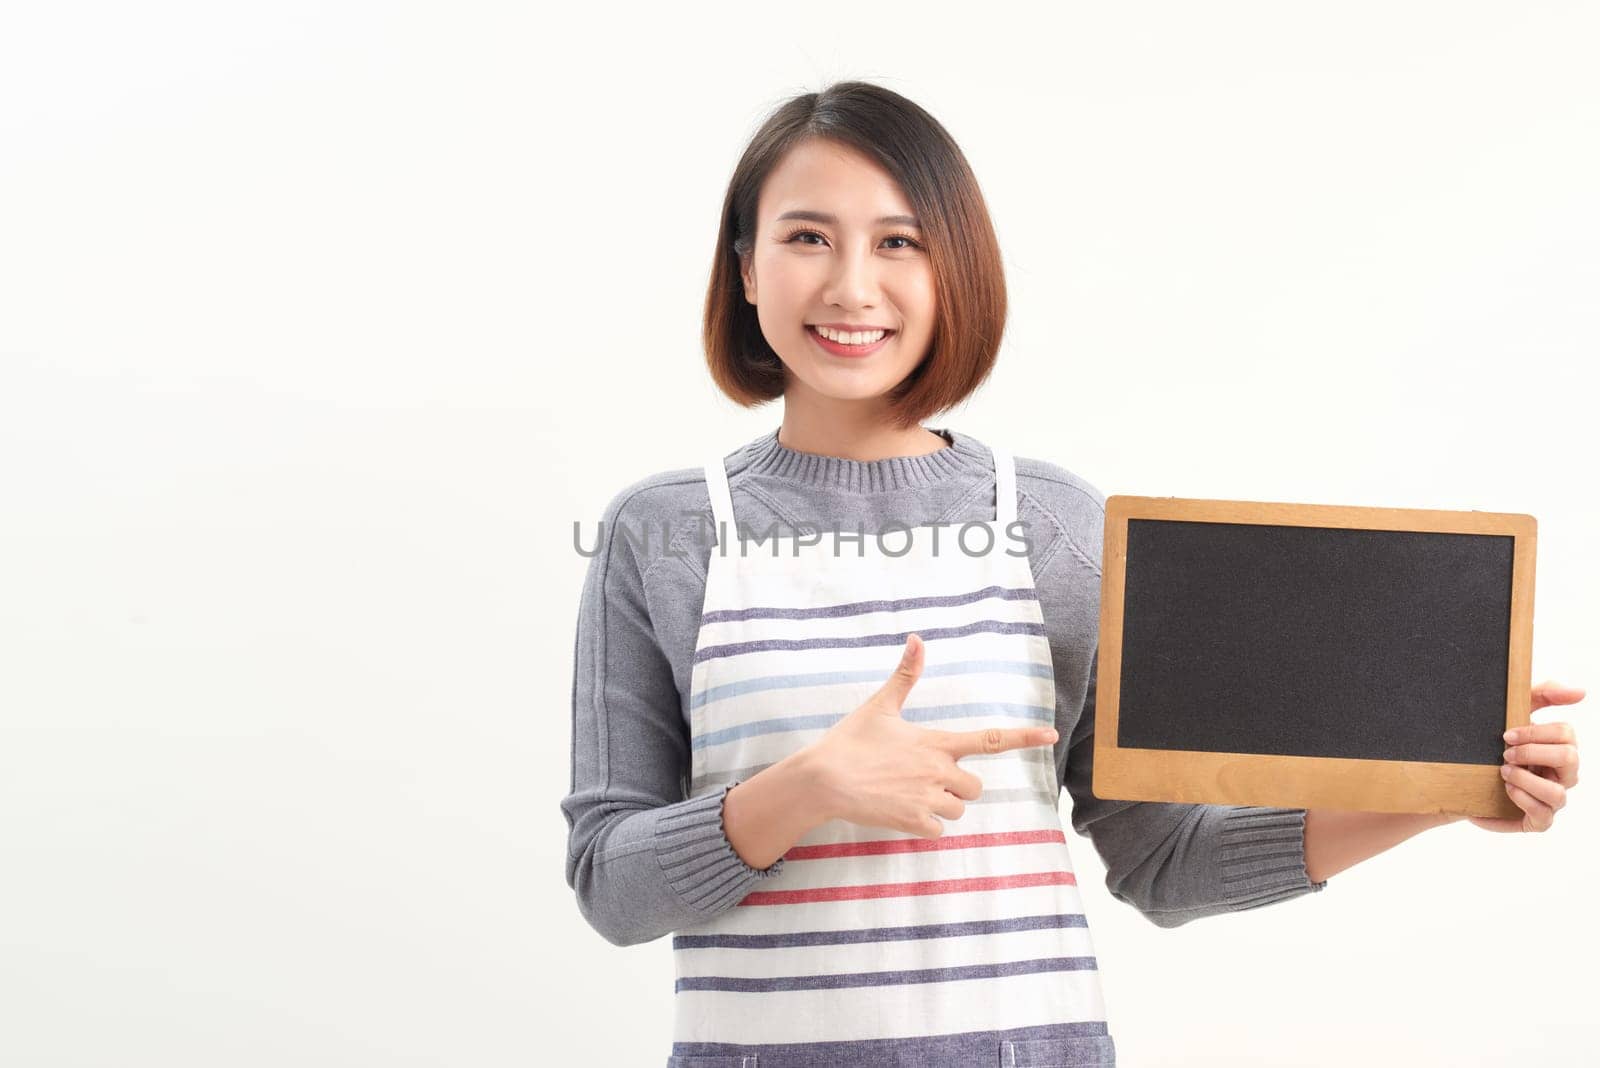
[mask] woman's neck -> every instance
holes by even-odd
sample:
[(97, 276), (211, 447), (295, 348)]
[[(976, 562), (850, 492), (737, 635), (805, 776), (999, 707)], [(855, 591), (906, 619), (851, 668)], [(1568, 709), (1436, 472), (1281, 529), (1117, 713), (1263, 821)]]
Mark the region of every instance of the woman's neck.
[(882, 420), (852, 420), (808, 414), (787, 406), (777, 437), (780, 444), (795, 451), (837, 458), (868, 462), (897, 457), (923, 456), (951, 446), (943, 436), (920, 425), (904, 428)]

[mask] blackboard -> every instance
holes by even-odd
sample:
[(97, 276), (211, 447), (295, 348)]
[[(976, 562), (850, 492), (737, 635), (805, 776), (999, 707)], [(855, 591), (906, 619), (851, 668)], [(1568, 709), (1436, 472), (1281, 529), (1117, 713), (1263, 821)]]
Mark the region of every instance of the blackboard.
[(1535, 520), (1524, 514), (1116, 496), (1107, 499), (1096, 714), (1094, 793), (1108, 798), (1513, 816), (1500, 776), (1504, 730), (1528, 720)]

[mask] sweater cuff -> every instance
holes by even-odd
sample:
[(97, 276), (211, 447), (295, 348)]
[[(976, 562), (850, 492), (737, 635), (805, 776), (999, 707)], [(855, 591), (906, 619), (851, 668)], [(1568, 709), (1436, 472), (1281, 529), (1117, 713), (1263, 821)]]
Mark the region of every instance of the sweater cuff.
[(741, 859), (728, 840), (722, 819), (725, 796), (741, 780), (735, 780), (718, 789), (674, 806), (672, 812), (663, 814), (655, 827), (655, 851), (665, 876), (681, 900), (696, 910), (712, 915), (736, 904), (756, 882), (773, 877), (782, 870), (786, 859), (781, 857), (766, 869), (756, 869)]
[(1219, 834), (1218, 851), (1223, 887), (1232, 909), (1241, 910), (1257, 907), (1323, 889), (1328, 881), (1311, 882), (1306, 871), (1304, 851), (1304, 809), (1240, 806), (1226, 809)]

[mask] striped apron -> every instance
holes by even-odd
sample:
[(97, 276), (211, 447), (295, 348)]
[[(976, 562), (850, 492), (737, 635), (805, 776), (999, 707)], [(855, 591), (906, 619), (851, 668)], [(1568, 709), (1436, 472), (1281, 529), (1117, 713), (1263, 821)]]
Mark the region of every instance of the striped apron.
[[(935, 1068), (1115, 1064), (1096, 961), (1061, 822), (1056, 774), (1049, 745), (960, 758), (959, 765), (982, 779), (984, 791), (937, 839), (834, 819), (814, 829), (785, 853), (780, 870), (722, 914), (674, 933), (675, 1029), (669, 1068), (793, 1068), (829, 1065)], [(718, 544), (712, 551), (690, 681), (691, 798), (740, 782), (817, 738), (881, 687), (898, 664), (909, 631), (925, 640), (924, 670), (901, 708), (905, 720), (947, 731), (1054, 724), (1056, 699), (1050, 652), (1024, 543), (1009, 530), (1018, 517), (1014, 462), (997, 448), (995, 521), (888, 528), (882, 535), (831, 532), (755, 530), (741, 540), (720, 456), (705, 466)]]

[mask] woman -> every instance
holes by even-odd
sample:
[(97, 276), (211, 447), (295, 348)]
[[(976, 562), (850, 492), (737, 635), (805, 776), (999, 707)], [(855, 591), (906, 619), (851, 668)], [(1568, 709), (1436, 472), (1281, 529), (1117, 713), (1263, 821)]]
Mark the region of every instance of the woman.
[[(567, 876), (587, 920), (613, 943), (626, 946), (674, 932), (676, 1027), (669, 1068), (824, 1065), (1034, 1065), (1115, 1063), (1095, 959), (1058, 811), (1060, 789), (1072, 793), (1074, 826), (1105, 860), (1109, 890), (1163, 927), (1320, 891), (1330, 875), (1425, 828), (1460, 818), (1098, 800), (1090, 790), (1103, 495), (1075, 473), (922, 421), (965, 400), (991, 372), (1005, 322), (1006, 294), (998, 246), (975, 177), (947, 132), (919, 106), (879, 86), (851, 81), (788, 101), (762, 127), (740, 161), (727, 194), (706, 309), (705, 342), (713, 380), (741, 405), (784, 399), (781, 426), (702, 468), (670, 470), (628, 486), (608, 506), (583, 595), (576, 648)], [(1576, 780), (1576, 743), (1567, 724), (1540, 724), (1508, 758), (1507, 791), (1527, 814), (1520, 829), (1544, 830)], [(1582, 697), (1552, 684), (1535, 695), (1534, 708)]]

